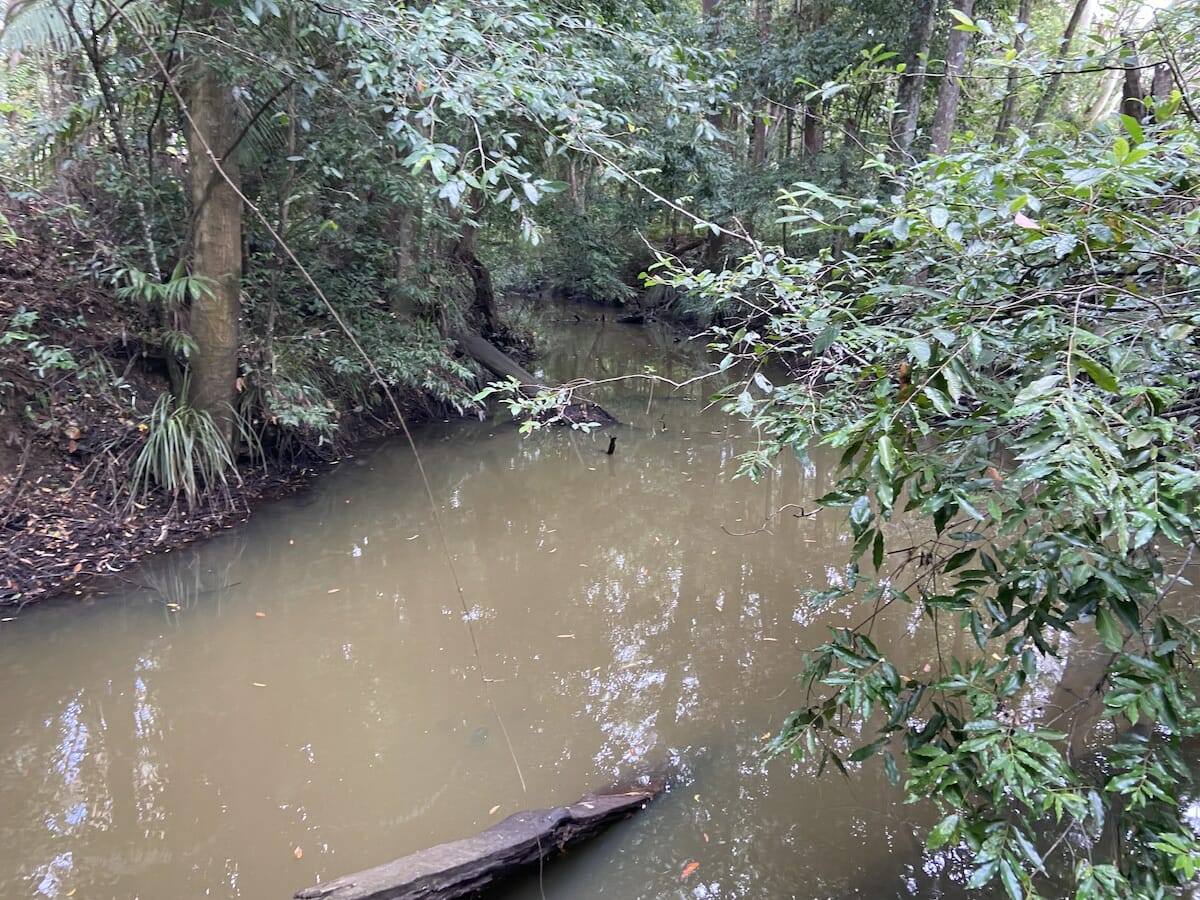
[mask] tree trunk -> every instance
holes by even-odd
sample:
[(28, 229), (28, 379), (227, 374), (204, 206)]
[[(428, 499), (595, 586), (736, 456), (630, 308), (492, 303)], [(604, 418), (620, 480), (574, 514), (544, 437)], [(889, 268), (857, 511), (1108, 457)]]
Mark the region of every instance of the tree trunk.
[(820, 105), (816, 101), (805, 104), (803, 122), (803, 155), (810, 156), (816, 155), (822, 152), (824, 145), (824, 131)]
[[(767, 74), (764, 65), (760, 65), (760, 88), (752, 115), (752, 128), (749, 160), (752, 169), (759, 170), (763, 168), (766, 162), (767, 124), (769, 104), (767, 98), (769, 91)], [(755, 0), (755, 16), (758, 26), (760, 44), (765, 54), (769, 44), (771, 29), (771, 0)]]
[(903, 54), (905, 69), (897, 90), (897, 109), (891, 121), (891, 156), (894, 163), (908, 154), (916, 134), (920, 109), (920, 103), (926, 78), (927, 60), (935, 24), (938, 3), (934, 0), (914, 0)]
[(1133, 41), (1128, 39), (1123, 42), (1127, 63), (1124, 70), (1124, 74), (1121, 109), (1122, 114), (1140, 121), (1144, 119), (1147, 113), (1141, 81), (1136, 47)]
[(390, 211), (394, 260), (394, 283), (389, 293), (390, 307), (398, 315), (414, 319), (418, 314), (418, 300), (423, 284), (423, 277), (418, 273), (421, 257), (420, 244), (423, 232), (424, 208), (415, 205), (394, 205)]
[(476, 318), (482, 325), (484, 333), (487, 337), (493, 337), (501, 333), (502, 328), (495, 300), (495, 294), (490, 272), (477, 255), (477, 226), (468, 222), (462, 222), (461, 233), (455, 247), (453, 255), (464, 267), (472, 280), (473, 290), (472, 310)]
[[(955, 126), (961, 93), (960, 76), (963, 70), (970, 36), (969, 32), (952, 28), (948, 37), (945, 71), (938, 91), (937, 104), (931, 129), (931, 152), (937, 155), (945, 154), (949, 149), (951, 135)], [(974, 0), (957, 0), (955, 8), (967, 17), (972, 15)]]
[(1031, 131), (1040, 126), (1056, 95), (1063, 75), (1063, 70), (1076, 32), (1091, 0), (1077, 0), (1071, 16), (1065, 29), (1053, 73), (1035, 112), (1031, 125)]
[(1032, 12), (1032, 0), (1021, 0), (1017, 17), (1017, 25), (1026, 27), (1016, 29), (1013, 48), (1016, 54), (1008, 74), (1005, 95), (997, 123), (994, 140), (998, 144), (1008, 143), (1009, 133), (1016, 122), (1017, 97), (1020, 85), (1019, 72), (1017, 66), (1027, 43), (1027, 32)]
[[(116, 88), (112, 74), (108, 71), (102, 51), (102, 38), (92, 26), (81, 23), (76, 17), (76, 11), (74, 5), (70, 5), (61, 13), (78, 40), (92, 68), (118, 153), (129, 177), (134, 207), (137, 213), (147, 256), (147, 270), (156, 284), (163, 281), (149, 216), (135, 180), (137, 168), (126, 136), (124, 118), (116, 98)], [(64, 78), (51, 78), (51, 84), (56, 84)]]
[(210, 414), (227, 443), (232, 443), (234, 390), (238, 363), (238, 321), (242, 267), (241, 234), (242, 202), (239, 193), (240, 177), (236, 159), (229, 152), (238, 136), (232, 92), (221, 81), (217, 68), (201, 58), (185, 93), (190, 113), (187, 134), (193, 208), (193, 239), (192, 274), (208, 279), (209, 290), (192, 303), (189, 327), (196, 345), (191, 360), (189, 400), (194, 407)]
[(1168, 99), (1174, 86), (1174, 76), (1168, 63), (1160, 63), (1155, 66), (1152, 82), (1151, 97), (1159, 103)]

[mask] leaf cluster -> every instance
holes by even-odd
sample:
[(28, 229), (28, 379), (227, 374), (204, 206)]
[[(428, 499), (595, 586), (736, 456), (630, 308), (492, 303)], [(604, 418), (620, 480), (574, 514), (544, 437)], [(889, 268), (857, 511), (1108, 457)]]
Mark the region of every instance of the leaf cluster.
[[(971, 887), (998, 879), (1010, 897), (1030, 896), (1071, 868), (1080, 896), (1154, 895), (1190, 879), (1200, 847), (1180, 816), (1180, 786), (1188, 780), (1182, 745), (1198, 726), (1189, 678), (1198, 637), (1169, 596), (1184, 580), (1200, 526), (1200, 470), (1197, 460), (1200, 193), (1194, 178), (1198, 132), (1191, 125), (1150, 129), (1127, 117), (1121, 130), (1103, 128), (1068, 146), (1024, 139), (1006, 153), (984, 148), (928, 161), (911, 173), (908, 189), (884, 200), (837, 195), (812, 184), (798, 184), (781, 195), (782, 216), (797, 229), (828, 241), (816, 259), (800, 260), (762, 249), (729, 273), (677, 273), (675, 286), (751, 310), (747, 324), (715, 330), (714, 345), (755, 373), (728, 397), (728, 408), (752, 419), (768, 440), (744, 465), (751, 476), (776, 453), (822, 444), (839, 454), (839, 482), (820, 503), (848, 511), (855, 578), (812, 597), (820, 606), (853, 598), (870, 609), (861, 626), (837, 630), (803, 673), (815, 703), (788, 719), (773, 748), (842, 762), (828, 731), (848, 719), (877, 734), (849, 759), (881, 754), (890, 776), (905, 783), (911, 799), (933, 798), (945, 815), (929, 837), (930, 847), (965, 846), (975, 857)], [(1112, 654), (1096, 693), (1101, 716), (1136, 727), (1143, 738), (1109, 740), (1100, 776), (1076, 765), (1065, 730), (1055, 730), (1023, 699), (1052, 662), (1070, 654), (1073, 635), (1090, 636)], [(941, 657), (929, 675), (902, 676), (867, 636), (875, 616), (896, 603), (914, 605), (930, 628), (958, 627), (974, 637), (975, 652)], [(902, 519), (926, 534), (913, 546), (896, 546)], [(1099, 836), (1108, 829), (1125, 835), (1119, 854), (1109, 856)], [(789, 378), (766, 377), (767, 366), (784, 366)]]

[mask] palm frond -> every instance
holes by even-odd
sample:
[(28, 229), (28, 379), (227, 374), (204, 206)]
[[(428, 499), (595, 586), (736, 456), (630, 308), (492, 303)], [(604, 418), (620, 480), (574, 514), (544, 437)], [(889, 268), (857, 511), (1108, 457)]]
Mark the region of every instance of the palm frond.
[(66, 15), (68, 6), (73, 6), (78, 13), (85, 13), (83, 0), (16, 0), (8, 8), (0, 35), (0, 48), (9, 51), (25, 51), (50, 48), (62, 50), (75, 45), (76, 37), (69, 25)]
[(77, 46), (78, 38), (70, 23), (72, 19), (82, 24), (91, 22), (93, 9), (97, 12), (96, 23), (98, 27), (117, 21), (125, 22), (145, 34), (152, 33), (160, 21), (163, 10), (154, 0), (131, 0), (121, 6), (119, 14), (113, 5), (102, 0), (15, 0), (10, 4), (0, 29), (0, 49), (10, 51), (26, 51), (44, 49), (63, 51)]

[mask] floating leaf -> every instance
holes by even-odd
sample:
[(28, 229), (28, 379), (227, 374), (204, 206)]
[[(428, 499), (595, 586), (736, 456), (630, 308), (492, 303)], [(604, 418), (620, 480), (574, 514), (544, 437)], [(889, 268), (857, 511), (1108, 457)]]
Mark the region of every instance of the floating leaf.
[(297, 846), (293, 849), (293, 854), (296, 859), (300, 859), (303, 855), (303, 851), (301, 847)]
[(500, 805), (498, 804), (490, 808), (488, 814), (489, 816), (493, 815), (500, 809)]
[(681, 880), (685, 880), (699, 868), (700, 863), (695, 861), (691, 861), (683, 868), (681, 875)]

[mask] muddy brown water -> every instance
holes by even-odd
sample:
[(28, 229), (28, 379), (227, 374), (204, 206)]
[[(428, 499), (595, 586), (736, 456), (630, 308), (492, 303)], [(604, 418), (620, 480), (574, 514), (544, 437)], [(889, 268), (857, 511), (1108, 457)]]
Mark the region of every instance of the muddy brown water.
[[(613, 457), (606, 436), (557, 431), (524, 438), (505, 419), (429, 424), (416, 433), (461, 589), (460, 598), (410, 452), (392, 441), (339, 466), (306, 493), (260, 510), (247, 526), (128, 572), (126, 587), (90, 604), (44, 604), (0, 626), (0, 898), (287, 898), (297, 889), (485, 828), (518, 809), (554, 805), (666, 759), (675, 771), (672, 791), (642, 814), (499, 895), (512, 898), (767, 898), (959, 896), (964, 864), (954, 853), (921, 849), (929, 812), (903, 803), (875, 763), (851, 767), (850, 778), (783, 760), (763, 765), (763, 740), (803, 698), (795, 681), (803, 651), (862, 610), (813, 617), (801, 593), (837, 577), (850, 545), (837, 515), (798, 516), (827, 486), (827, 471), (788, 459), (760, 485), (732, 480), (738, 458), (755, 440), (746, 425), (704, 402), (712, 387), (700, 383), (675, 393), (638, 381), (608, 385), (595, 396), (624, 421)], [(553, 378), (607, 377), (651, 367), (680, 378), (704, 365), (702, 348), (675, 342), (665, 329), (586, 324), (544, 327), (542, 368)], [(904, 612), (881, 623), (875, 636), (915, 672), (934, 657)]]

